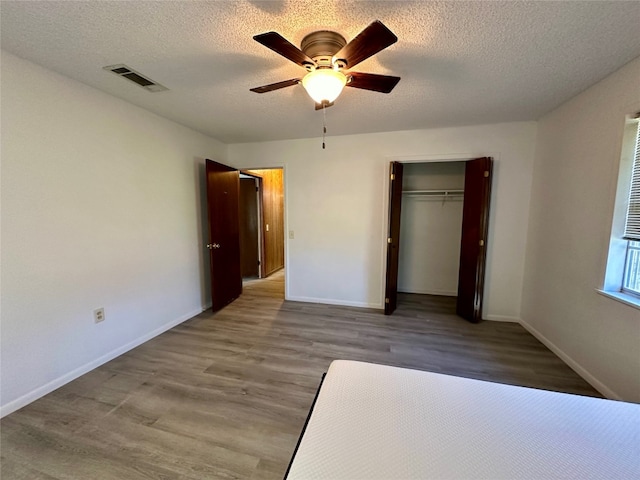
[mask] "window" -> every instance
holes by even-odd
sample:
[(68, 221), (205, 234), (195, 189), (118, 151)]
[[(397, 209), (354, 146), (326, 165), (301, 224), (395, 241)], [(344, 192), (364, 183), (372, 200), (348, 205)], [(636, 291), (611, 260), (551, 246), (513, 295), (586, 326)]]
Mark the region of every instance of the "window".
[(640, 112), (627, 119), (623, 139), (618, 182), (605, 279), (601, 293), (617, 299), (636, 307), (640, 309), (640, 131)]
[(636, 122), (636, 131), (633, 160), (634, 158), (631, 174), (628, 202), (625, 224), (625, 229), (623, 238), (628, 241), (623, 281), (622, 287), (622, 291), (638, 295), (640, 295), (640, 123)]

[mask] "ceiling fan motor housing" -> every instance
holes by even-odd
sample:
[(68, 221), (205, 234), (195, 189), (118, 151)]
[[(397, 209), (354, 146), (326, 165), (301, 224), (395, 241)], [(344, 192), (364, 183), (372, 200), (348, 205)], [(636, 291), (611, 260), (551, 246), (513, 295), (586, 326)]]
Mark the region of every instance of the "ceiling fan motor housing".
[[(333, 68), (333, 56), (343, 48), (347, 43), (344, 37), (336, 32), (324, 30), (311, 33), (304, 37), (301, 43), (301, 49), (306, 55), (314, 60), (316, 64), (307, 66), (307, 69), (312, 70), (316, 67), (319, 68)], [(339, 65), (340, 68), (345, 65)]]

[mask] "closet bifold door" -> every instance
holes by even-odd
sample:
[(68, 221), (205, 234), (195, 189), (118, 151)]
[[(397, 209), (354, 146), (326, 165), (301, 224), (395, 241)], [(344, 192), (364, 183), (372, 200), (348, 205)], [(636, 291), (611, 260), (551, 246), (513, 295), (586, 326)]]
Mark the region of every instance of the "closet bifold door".
[(387, 261), (385, 291), (385, 300), (384, 309), (385, 315), (390, 315), (396, 309), (397, 303), (398, 276), (399, 264), (399, 245), (402, 193), (403, 164), (398, 162), (391, 162), (390, 168), (389, 193), (389, 223), (387, 243)]
[(492, 157), (483, 157), (467, 161), (465, 168), (465, 175), (462, 232), (460, 255), (460, 261), (457, 303), (456, 311), (457, 315), (473, 323), (479, 322), (482, 318), (482, 312), (488, 229), (492, 174)]

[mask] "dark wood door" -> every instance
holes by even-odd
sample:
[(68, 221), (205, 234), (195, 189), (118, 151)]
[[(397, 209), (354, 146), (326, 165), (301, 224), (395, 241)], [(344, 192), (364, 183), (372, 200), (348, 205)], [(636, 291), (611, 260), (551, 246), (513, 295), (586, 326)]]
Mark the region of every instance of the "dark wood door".
[(399, 246), (402, 192), (403, 167), (402, 163), (396, 162), (391, 162), (390, 169), (389, 196), (389, 223), (387, 243), (387, 263), (386, 276), (385, 299), (385, 315), (390, 315), (396, 309), (397, 303), (398, 274), (399, 264)]
[(211, 280), (212, 309), (216, 311), (230, 303), (242, 293), (242, 280), (240, 264), (239, 215), (239, 172), (234, 168), (206, 159), (207, 195), (209, 230), (209, 241)]
[(241, 277), (259, 277), (259, 230), (260, 222), (258, 206), (258, 190), (256, 178), (240, 178), (240, 206), (239, 210), (240, 234)]
[(466, 161), (461, 245), (457, 303), (457, 314), (470, 322), (479, 322), (482, 318), (482, 311), (484, 284), (488, 227), (492, 174), (492, 159), (487, 157)]

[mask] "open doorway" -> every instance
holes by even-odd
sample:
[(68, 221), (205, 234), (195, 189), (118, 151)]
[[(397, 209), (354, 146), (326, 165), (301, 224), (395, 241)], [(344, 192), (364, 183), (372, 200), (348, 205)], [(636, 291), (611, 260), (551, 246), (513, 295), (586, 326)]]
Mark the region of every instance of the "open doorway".
[(284, 299), (284, 183), (282, 167), (269, 169), (243, 169), (240, 174), (240, 203), (239, 207), (240, 227), (240, 248), (243, 284), (245, 288), (255, 288), (257, 282), (261, 282), (263, 287), (268, 279), (270, 293)]
[(460, 261), (465, 171), (465, 161), (453, 162), (408, 163), (404, 165), (402, 192), (402, 205), (400, 225), (399, 267), (398, 272), (398, 307), (421, 311), (450, 313), (455, 314)]

